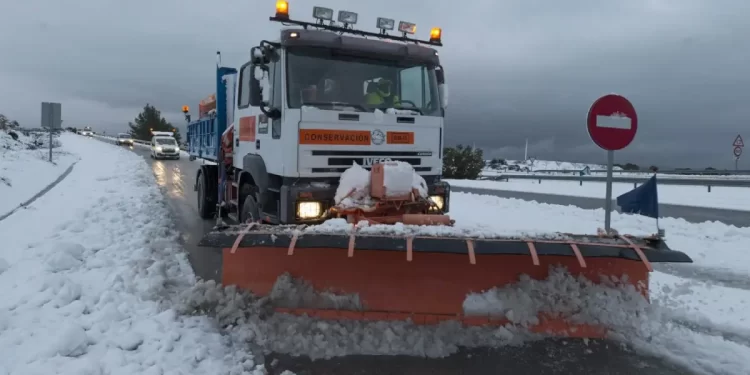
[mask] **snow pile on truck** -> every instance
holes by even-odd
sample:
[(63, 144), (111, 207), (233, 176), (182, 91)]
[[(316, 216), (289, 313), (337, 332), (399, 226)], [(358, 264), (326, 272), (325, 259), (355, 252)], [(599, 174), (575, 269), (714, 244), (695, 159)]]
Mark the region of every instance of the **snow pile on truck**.
[[(376, 203), (370, 194), (371, 186), (371, 173), (356, 163), (342, 173), (334, 199), (336, 206), (347, 208), (360, 208), (365, 210), (372, 209)], [(383, 185), (385, 189), (386, 198), (396, 198), (409, 194), (413, 191), (417, 192), (419, 197), (428, 198), (427, 185), (423, 177), (418, 174), (410, 164), (399, 161), (383, 164)]]

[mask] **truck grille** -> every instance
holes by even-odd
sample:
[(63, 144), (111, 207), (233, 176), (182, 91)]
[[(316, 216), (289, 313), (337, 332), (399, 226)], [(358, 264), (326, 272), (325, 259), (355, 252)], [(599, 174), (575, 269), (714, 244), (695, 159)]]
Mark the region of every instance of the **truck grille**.
[(422, 167), (422, 157), (428, 157), (432, 156), (432, 151), (353, 151), (313, 150), (311, 156), (329, 156), (327, 160), (327, 164), (331, 168), (312, 168), (312, 173), (340, 173), (344, 171), (348, 168), (355, 162), (363, 167), (368, 168), (372, 165), (389, 159), (393, 161), (400, 161), (408, 163), (414, 167), (415, 171), (420, 172), (429, 172), (433, 169), (430, 167)]

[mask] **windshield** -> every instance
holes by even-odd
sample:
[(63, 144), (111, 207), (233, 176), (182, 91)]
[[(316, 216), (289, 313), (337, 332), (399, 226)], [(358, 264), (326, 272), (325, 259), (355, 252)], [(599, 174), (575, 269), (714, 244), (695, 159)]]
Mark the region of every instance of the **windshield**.
[(118, 137), (122, 139), (130, 139), (131, 137), (130, 135), (126, 134), (119, 134)]
[(385, 111), (391, 108), (414, 111), (423, 115), (441, 116), (440, 103), (434, 67), (416, 63), (387, 60), (378, 60), (366, 57), (345, 55), (334, 50), (305, 48), (289, 48), (287, 57), (288, 79), (288, 103), (290, 108), (299, 108), (303, 106), (311, 106), (324, 109), (366, 111), (371, 112), (377, 109)]
[(156, 138), (155, 140), (157, 145), (176, 145), (176, 141), (174, 139), (168, 138)]

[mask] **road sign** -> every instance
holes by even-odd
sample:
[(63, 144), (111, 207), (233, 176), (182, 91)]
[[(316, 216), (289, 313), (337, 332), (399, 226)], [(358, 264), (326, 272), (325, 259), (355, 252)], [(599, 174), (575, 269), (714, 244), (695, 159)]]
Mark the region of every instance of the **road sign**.
[(595, 101), (589, 110), (587, 120), (587, 126), (588, 132), (592, 140), (601, 148), (610, 151), (620, 150), (628, 146), (632, 141), (636, 134), (638, 126), (637, 114), (633, 106), (627, 99), (622, 96), (614, 94), (610, 94), (601, 97)]
[(41, 122), (41, 127), (49, 129), (60, 129), (62, 124), (61, 115), (61, 104), (59, 103), (42, 102), (41, 115), (42, 115)]
[(736, 158), (739, 158), (741, 156), (742, 152), (742, 147), (738, 146), (735, 146), (733, 150), (733, 153)]
[(736, 147), (740, 147), (740, 148), (744, 147), (744, 143), (742, 138), (741, 135), (738, 134), (733, 143), (733, 146)]

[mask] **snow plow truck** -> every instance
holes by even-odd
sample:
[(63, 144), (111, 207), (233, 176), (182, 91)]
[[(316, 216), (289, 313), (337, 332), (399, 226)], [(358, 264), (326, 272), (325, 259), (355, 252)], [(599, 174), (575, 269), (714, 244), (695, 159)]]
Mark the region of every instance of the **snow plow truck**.
[[(507, 324), (507, 319), (466, 314), (462, 307), (467, 294), (515, 283), (523, 273), (534, 279), (546, 279), (551, 265), (565, 266), (571, 273), (598, 282), (601, 276), (629, 276), (625, 279), (647, 296), (649, 275), (655, 262), (692, 262), (686, 254), (668, 248), (661, 235), (642, 237), (605, 233), (594, 235), (557, 234), (544, 238), (473, 237), (456, 230), (450, 215), (451, 187), (441, 179), (444, 141), (444, 116), (448, 101), (445, 73), (435, 47), (442, 46), (440, 28), (431, 29), (429, 40), (415, 39), (416, 24), (378, 17), (376, 33), (356, 29), (358, 14), (340, 10), (335, 22), (333, 9), (314, 7), (314, 22), (293, 20), (287, 1), (278, 1), (272, 21), (284, 24), (277, 41), (261, 41), (250, 50), (250, 59), (238, 69), (221, 66), (221, 55), (217, 52), (215, 104), (202, 102), (200, 107), (216, 109), (202, 112), (191, 123), (188, 107), (182, 107), (188, 121), (189, 157), (212, 161), (200, 167), (195, 183), (200, 217), (217, 220), (217, 226), (203, 237), (198, 246), (220, 248), (222, 253), (221, 283), (248, 289), (258, 296), (268, 296), (279, 277), (286, 274), (309, 283), (317, 290), (357, 296), (362, 308), (350, 310), (323, 306), (275, 305), (275, 312), (329, 319), (379, 320), (410, 320), (416, 324), (431, 324), (453, 319), (468, 325)], [(603, 328), (572, 323), (561, 317), (542, 315), (530, 331), (570, 337), (604, 337)]]

